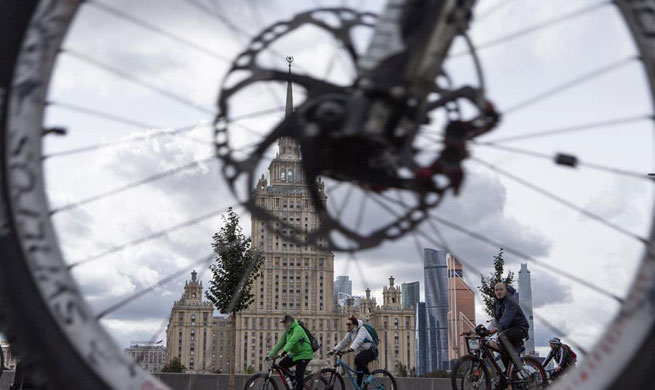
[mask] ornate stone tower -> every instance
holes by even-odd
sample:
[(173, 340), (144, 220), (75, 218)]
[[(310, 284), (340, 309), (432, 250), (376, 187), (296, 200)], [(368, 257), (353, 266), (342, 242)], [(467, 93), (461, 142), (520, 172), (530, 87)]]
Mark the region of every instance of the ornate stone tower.
[(167, 330), (167, 364), (175, 357), (192, 372), (203, 372), (213, 370), (217, 363), (214, 348), (216, 344), (216, 333), (212, 328), (214, 323), (212, 303), (203, 300), (203, 289), (202, 282), (197, 280), (197, 274), (195, 270), (191, 274), (191, 280), (186, 282), (182, 296), (179, 300), (174, 302)]
[(389, 279), (389, 286), (385, 286), (383, 290), (383, 309), (393, 309), (402, 307), (401, 296), (401, 286), (395, 286), (394, 283), (395, 280), (392, 275)]
[(365, 317), (367, 317), (376, 310), (377, 305), (375, 297), (371, 297), (371, 291), (368, 287), (366, 290), (366, 294), (365, 298), (361, 300), (361, 311)]

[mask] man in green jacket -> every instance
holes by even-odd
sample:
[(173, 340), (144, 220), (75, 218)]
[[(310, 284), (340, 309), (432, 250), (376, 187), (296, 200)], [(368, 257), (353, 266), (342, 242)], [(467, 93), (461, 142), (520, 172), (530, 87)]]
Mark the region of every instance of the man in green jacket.
[(289, 315), (285, 315), (281, 322), (284, 323), (286, 330), (281, 338), (280, 337), (275, 345), (268, 355), (267, 359), (276, 358), (286, 356), (278, 364), (288, 373), (291, 366), (296, 366), (295, 376), (296, 380), (296, 389), (303, 389), (304, 383), (304, 375), (306, 367), (313, 357), (313, 352), (310, 341), (305, 332), (295, 319)]

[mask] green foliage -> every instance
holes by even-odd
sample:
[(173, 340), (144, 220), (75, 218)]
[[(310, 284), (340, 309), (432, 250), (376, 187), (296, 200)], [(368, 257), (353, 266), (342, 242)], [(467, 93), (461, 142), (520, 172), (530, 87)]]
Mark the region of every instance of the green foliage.
[(504, 271), (504, 267), (503, 248), (500, 248), (498, 255), (494, 256), (493, 260), (494, 264), (494, 271), (487, 277), (481, 275), (481, 285), (477, 287), (480, 292), (485, 305), (485, 311), (492, 319), (494, 316), (494, 303), (495, 295), (494, 288), (497, 283), (503, 283), (509, 286), (514, 282), (514, 272), (508, 271), (507, 276), (503, 277)]
[(213, 237), (212, 247), (216, 255), (215, 263), (209, 266), (213, 276), (208, 290), (205, 295), (221, 313), (234, 314), (247, 308), (254, 300), (254, 295), (251, 291), (253, 282), (257, 279), (262, 262), (261, 258), (255, 249), (251, 247), (251, 239), (245, 237), (239, 224), (239, 216), (229, 207), (227, 218), (223, 216), (224, 226)]
[(252, 366), (248, 366), (245, 371), (246, 374), (254, 374), (255, 372), (255, 368)]
[(407, 366), (405, 365), (401, 362), (397, 362), (396, 364), (397, 372), (398, 373), (397, 376), (400, 377), (406, 377), (410, 376), (408, 374)]
[(161, 372), (183, 373), (188, 369), (183, 365), (178, 357), (174, 357), (169, 364), (165, 365), (162, 369)]

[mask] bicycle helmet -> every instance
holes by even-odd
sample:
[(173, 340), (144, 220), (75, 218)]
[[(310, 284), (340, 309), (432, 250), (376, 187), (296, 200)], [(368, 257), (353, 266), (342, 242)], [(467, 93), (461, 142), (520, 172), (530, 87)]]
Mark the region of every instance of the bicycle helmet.
[(552, 344), (561, 345), (562, 343), (559, 337), (554, 337), (549, 340), (549, 344)]

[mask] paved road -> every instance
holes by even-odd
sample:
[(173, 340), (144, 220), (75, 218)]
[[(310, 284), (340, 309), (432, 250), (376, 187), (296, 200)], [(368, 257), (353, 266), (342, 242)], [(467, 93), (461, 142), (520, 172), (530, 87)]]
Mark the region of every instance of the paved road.
[[(227, 388), (228, 379), (227, 375), (210, 375), (196, 374), (192, 375), (186, 374), (157, 374), (157, 376), (174, 390), (199, 390), (222, 389)], [(451, 390), (449, 380), (445, 379), (403, 378), (397, 378), (398, 384), (400, 390)], [(0, 379), (0, 390), (8, 390), (13, 381), (14, 371), (5, 371)], [(236, 385), (237, 389), (241, 388), (245, 376), (238, 376)], [(352, 388), (347, 384), (347, 389)]]

